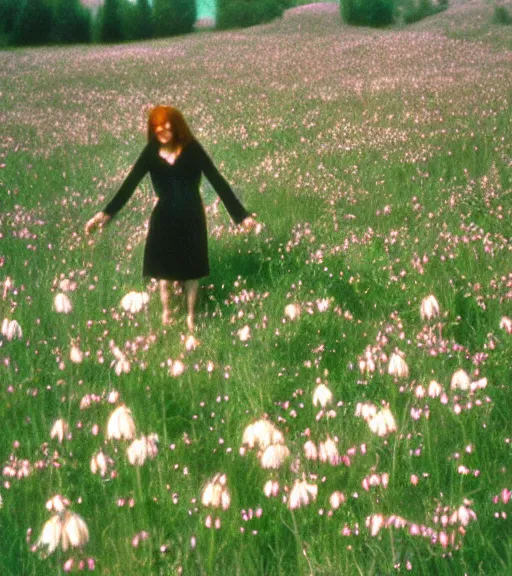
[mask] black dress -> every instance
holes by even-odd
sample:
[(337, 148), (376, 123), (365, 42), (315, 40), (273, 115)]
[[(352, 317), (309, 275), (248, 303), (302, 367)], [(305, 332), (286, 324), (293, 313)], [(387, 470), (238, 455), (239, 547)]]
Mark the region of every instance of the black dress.
[(144, 176), (149, 172), (158, 201), (151, 215), (149, 229), (144, 252), (143, 275), (152, 278), (181, 281), (201, 278), (209, 274), (207, 230), (204, 208), (199, 191), (201, 175), (204, 174), (223, 202), (233, 220), (238, 224), (249, 215), (237, 198), (227, 182), (219, 172), (208, 155), (197, 141), (193, 140), (181, 152), (173, 165), (168, 162), (159, 155), (159, 145), (154, 142), (149, 143), (144, 149), (117, 193), (103, 211), (112, 217), (125, 205)]

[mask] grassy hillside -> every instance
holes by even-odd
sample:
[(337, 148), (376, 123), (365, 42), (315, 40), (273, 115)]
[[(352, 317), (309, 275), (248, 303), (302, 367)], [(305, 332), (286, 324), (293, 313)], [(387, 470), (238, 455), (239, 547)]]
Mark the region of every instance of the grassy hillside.
[[(509, 28), (492, 24), (492, 5), (476, 1), (455, 3), (448, 11), (410, 27), (385, 30), (352, 29), (342, 24), (337, 10), (289, 12), (283, 19), (262, 27), (120, 46), (0, 51), (2, 144), (0, 152), (0, 418), (5, 428), (1, 438), (0, 573), (12, 576), (94, 570), (98, 574), (467, 574), (508, 574), (512, 570), (511, 521), (511, 429), (512, 331), (511, 60)], [(265, 226), (261, 234), (244, 234), (232, 224), (208, 183), (202, 183), (210, 231), (211, 276), (202, 282), (196, 348), (187, 350), (184, 301), (176, 286), (176, 323), (162, 330), (157, 285), (141, 278), (143, 243), (154, 198), (149, 181), (144, 181), (120, 216), (100, 235), (85, 238), (83, 225), (115, 192), (144, 145), (146, 112), (159, 102), (177, 105), (244, 203)], [(130, 464), (129, 440), (108, 439), (108, 416), (120, 405), (130, 408), (138, 437), (158, 435), (143, 466)], [(244, 430), (258, 419), (275, 446), (264, 457)], [(139, 312), (124, 311), (120, 300), (130, 291), (147, 292), (150, 302)], [(431, 304), (420, 316), (422, 300), (433, 294), (440, 310)], [(319, 384), (327, 386), (322, 402), (313, 396)], [(72, 308), (66, 315), (56, 310), (65, 301), (67, 297)], [(52, 554), (40, 541), (60, 541)]]

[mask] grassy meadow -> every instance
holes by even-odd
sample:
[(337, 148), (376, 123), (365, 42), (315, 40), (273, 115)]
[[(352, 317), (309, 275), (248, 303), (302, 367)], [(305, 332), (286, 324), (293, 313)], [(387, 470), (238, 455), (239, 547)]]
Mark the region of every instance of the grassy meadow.
[[(24, 49), (1, 51), (0, 250), (0, 464), (0, 575), (19, 576), (88, 572), (106, 575), (347, 575), (396, 574), (503, 575), (512, 573), (512, 278), (511, 111), (512, 61), (510, 28), (492, 24), (492, 4), (480, 0), (454, 1), (446, 12), (412, 26), (384, 30), (352, 29), (341, 23), (337, 7), (288, 11), (284, 18), (262, 27), (117, 46)], [(145, 114), (160, 102), (177, 106), (246, 206), (264, 226), (261, 233), (243, 233), (232, 224), (207, 182), (202, 182), (210, 233), (211, 275), (201, 283), (195, 347), (187, 337), (183, 296), (174, 288), (175, 323), (163, 330), (157, 283), (141, 279), (143, 245), (154, 197), (147, 178), (121, 213), (101, 234), (85, 237), (84, 223), (112, 197), (145, 143)], [(116, 428), (109, 415), (122, 405), (131, 411), (120, 431), (139, 440), (108, 438)], [(140, 310), (124, 310), (120, 301), (132, 291), (150, 296)]]

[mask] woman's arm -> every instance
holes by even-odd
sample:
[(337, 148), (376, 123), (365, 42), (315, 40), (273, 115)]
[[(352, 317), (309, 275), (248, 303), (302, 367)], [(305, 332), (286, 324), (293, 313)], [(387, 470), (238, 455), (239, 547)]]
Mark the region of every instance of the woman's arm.
[(203, 173), (206, 177), (224, 204), (234, 222), (239, 224), (249, 217), (250, 215), (240, 202), (236, 196), (228, 183), (218, 170), (209, 156), (199, 143), (197, 143), (199, 159), (199, 164)]
[(103, 211), (111, 220), (123, 207), (128, 201), (134, 192), (142, 178), (146, 175), (149, 169), (149, 165), (150, 145), (148, 144), (141, 153), (125, 180), (112, 200), (107, 205)]

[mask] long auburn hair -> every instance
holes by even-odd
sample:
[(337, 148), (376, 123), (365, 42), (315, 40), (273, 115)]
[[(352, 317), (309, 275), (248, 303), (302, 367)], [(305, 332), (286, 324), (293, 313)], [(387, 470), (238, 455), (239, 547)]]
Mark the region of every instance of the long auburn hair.
[(172, 149), (184, 148), (194, 139), (193, 135), (182, 113), (177, 108), (169, 106), (157, 106), (150, 111), (148, 119), (148, 133), (147, 131), (148, 142), (156, 141), (156, 135), (155, 131), (157, 127), (162, 126), (169, 122), (172, 128), (172, 140), (170, 144)]

